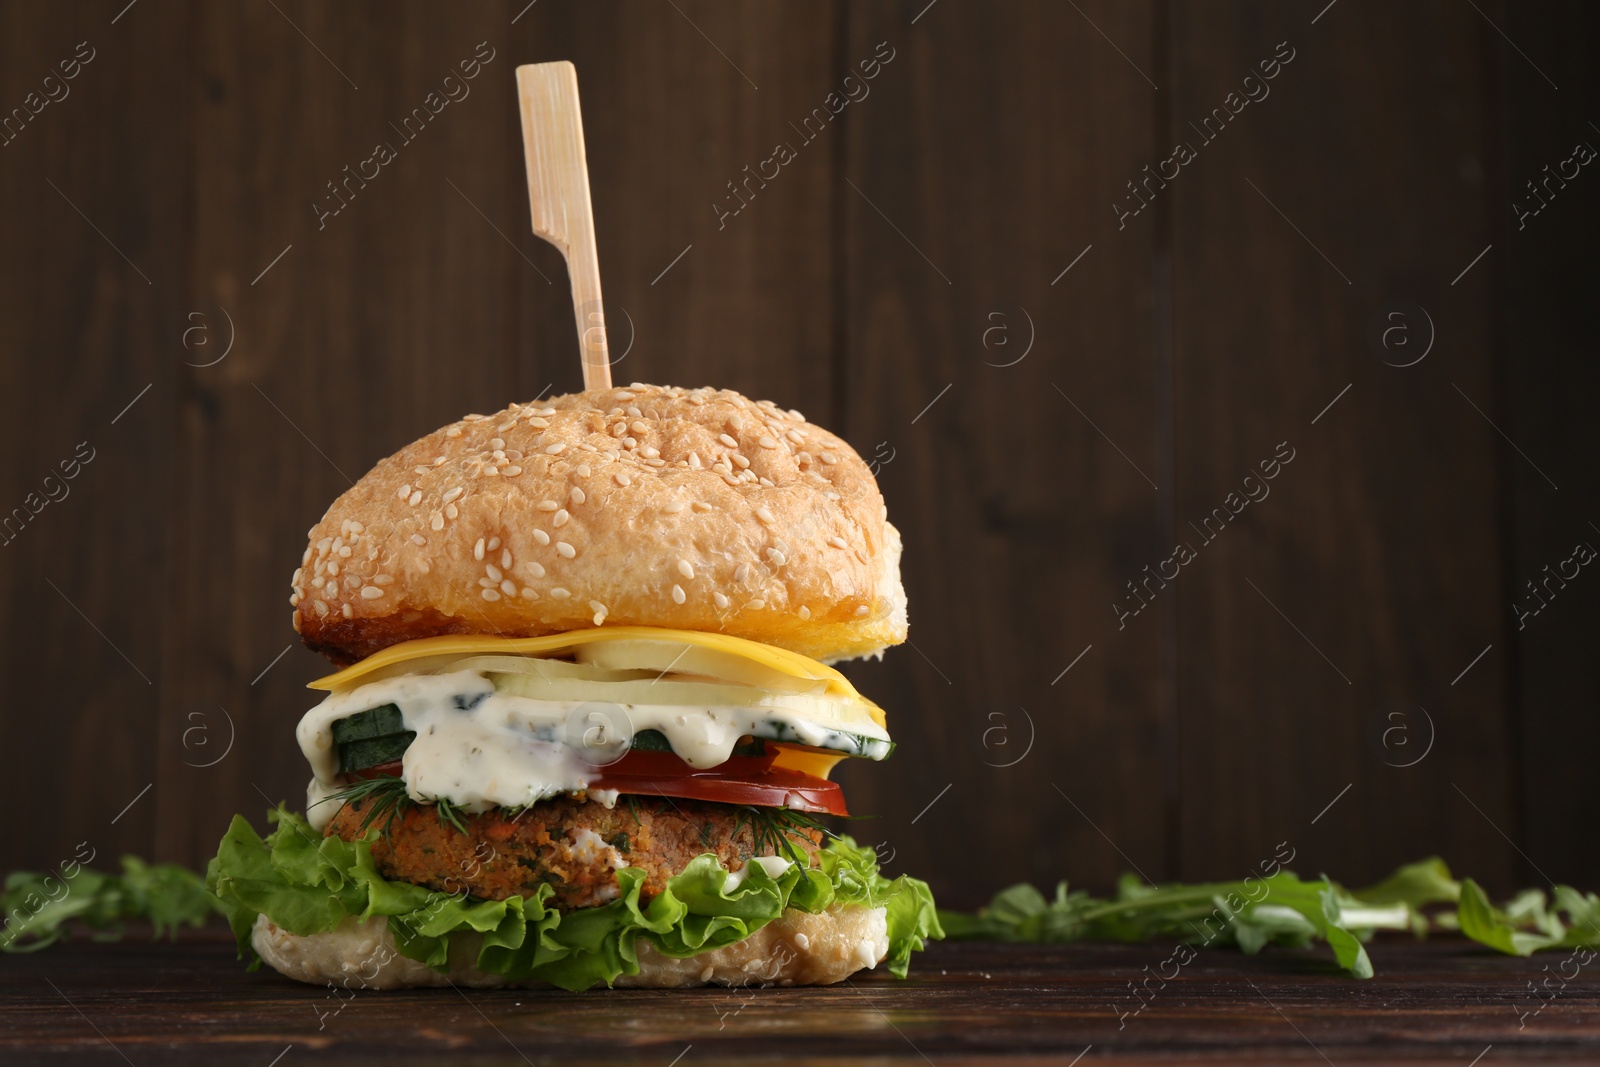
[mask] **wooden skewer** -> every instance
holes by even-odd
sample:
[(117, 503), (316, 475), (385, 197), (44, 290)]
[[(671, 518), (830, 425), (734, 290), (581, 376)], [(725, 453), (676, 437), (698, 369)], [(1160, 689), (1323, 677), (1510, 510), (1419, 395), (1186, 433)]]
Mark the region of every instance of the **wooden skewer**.
[(605, 389), (612, 385), (582, 124), (575, 66), (567, 61), (518, 66), (517, 76), (533, 232), (557, 247), (567, 259), (586, 390)]

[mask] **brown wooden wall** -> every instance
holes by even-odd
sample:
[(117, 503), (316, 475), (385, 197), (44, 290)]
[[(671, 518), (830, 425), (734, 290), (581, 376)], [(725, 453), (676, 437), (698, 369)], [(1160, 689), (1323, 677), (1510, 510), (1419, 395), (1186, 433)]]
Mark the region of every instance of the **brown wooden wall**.
[[(599, 240), (620, 379), (726, 386), (801, 409), (878, 459), (892, 518), (904, 532), (913, 644), (850, 672), (889, 712), (901, 749), (887, 765), (842, 768), (863, 839), (961, 905), (1017, 878), (1104, 886), (1126, 868), (1153, 878), (1241, 877), (1289, 843), (1297, 868), (1357, 883), (1430, 851), (1499, 888), (1546, 878), (1600, 884), (1588, 831), (1597, 807), (1600, 573), (1553, 583), (1537, 616), (1524, 585), (1600, 539), (1594, 409), (1600, 378), (1590, 339), (1600, 175), (1553, 183), (1537, 216), (1524, 185), (1599, 139), (1593, 15), (1553, 3), (948, 0), (871, 3), (562, 2), (428, 5), (114, 1), (0, 7), (0, 110), (61, 97), (6, 128), (0, 157), (0, 509), (23, 508), (0, 544), (0, 744), (7, 758), (0, 867), (54, 865), (79, 843), (201, 864), (232, 813), (299, 799), (307, 773), (291, 736), (321, 663), (293, 644), (286, 587), (311, 523), (370, 463), (446, 420), (579, 385), (563, 262), (529, 233), (513, 67), (566, 57), (579, 67)], [(327, 186), (363, 158), (485, 41), (480, 75), (335, 215)], [(740, 207), (728, 190), (782, 141), (796, 157)], [(846, 88), (858, 97), (808, 140), (801, 123)], [(1181, 141), (1194, 156), (1165, 181), (1157, 168)], [(863, 61), (892, 55), (870, 81), (845, 84)]]

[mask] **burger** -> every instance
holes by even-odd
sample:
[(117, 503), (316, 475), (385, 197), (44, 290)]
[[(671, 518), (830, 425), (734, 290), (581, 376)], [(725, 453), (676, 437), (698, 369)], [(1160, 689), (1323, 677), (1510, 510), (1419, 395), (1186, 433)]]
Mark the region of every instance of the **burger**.
[(343, 669), (310, 685), (325, 695), (300, 721), (296, 737), (312, 771), (304, 815), (278, 808), (265, 837), (235, 816), (207, 873), (246, 957), (300, 981), (367, 987), (541, 985), (562, 987), (828, 984), (878, 965), (903, 978), (912, 952), (943, 935), (925, 882), (880, 874), (874, 853), (835, 829), (849, 808), (829, 772), (844, 758), (883, 760), (893, 751), (883, 712), (829, 664), (880, 653), (907, 637), (906, 602), (899, 574), (900, 543), (870, 469), (846, 442), (792, 412), (727, 391), (634, 385), (561, 396), (466, 418), (424, 437), (381, 462), (335, 502), (311, 532), (289, 599), (301, 640)]

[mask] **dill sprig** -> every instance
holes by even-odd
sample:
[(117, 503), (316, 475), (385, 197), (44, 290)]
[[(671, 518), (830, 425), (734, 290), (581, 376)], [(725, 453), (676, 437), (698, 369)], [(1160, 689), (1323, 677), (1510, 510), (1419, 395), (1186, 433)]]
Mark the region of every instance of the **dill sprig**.
[(781, 856), (803, 867), (808, 865), (809, 859), (805, 852), (794, 844), (793, 837), (811, 842), (813, 832), (830, 837), (838, 836), (814, 815), (792, 809), (741, 805), (731, 836), (736, 837), (746, 825), (751, 828), (755, 855), (771, 854)]
[[(348, 787), (323, 799), (317, 803), (338, 802), (342, 804), (367, 804), (359, 830), (364, 835), (373, 824), (381, 818), (380, 835), (387, 840), (395, 818), (417, 803), (409, 795), (405, 781), (397, 776), (381, 775), (372, 778), (360, 780)], [(440, 798), (428, 805), (434, 807), (441, 825), (447, 825), (464, 835), (469, 833), (462, 819), (462, 810), (448, 799)]]

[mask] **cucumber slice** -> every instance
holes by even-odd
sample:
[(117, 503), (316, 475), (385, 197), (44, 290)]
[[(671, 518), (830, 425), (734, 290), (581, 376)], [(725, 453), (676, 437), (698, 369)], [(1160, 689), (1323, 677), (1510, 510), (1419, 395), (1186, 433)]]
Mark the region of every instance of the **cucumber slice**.
[(409, 732), (342, 743), (338, 746), (341, 773), (347, 773), (381, 765), (401, 758), (415, 737), (415, 732)]
[(335, 743), (342, 743), (399, 734), (407, 732), (400, 709), (396, 705), (387, 704), (335, 721), (330, 728)]

